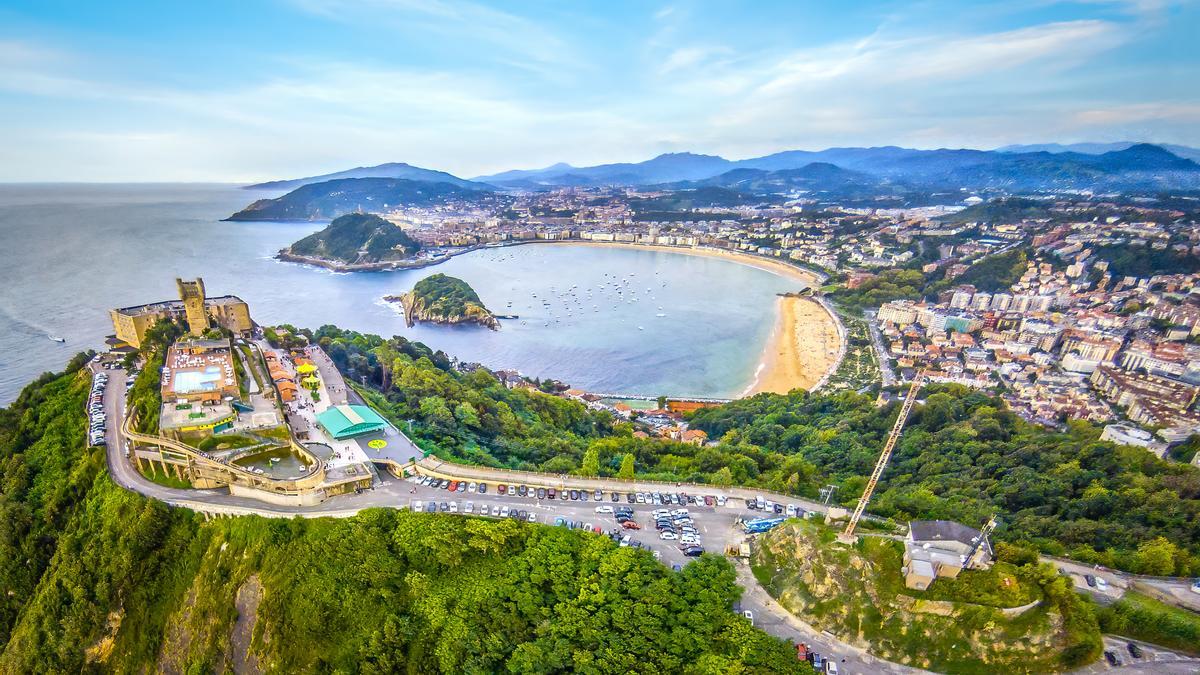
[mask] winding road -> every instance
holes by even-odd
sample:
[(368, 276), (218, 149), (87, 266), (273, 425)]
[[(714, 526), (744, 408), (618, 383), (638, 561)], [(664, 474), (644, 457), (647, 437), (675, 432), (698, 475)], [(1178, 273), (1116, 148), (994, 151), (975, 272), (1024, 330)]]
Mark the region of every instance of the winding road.
[[(400, 480), (382, 471), (377, 486), (358, 494), (337, 495), (316, 506), (283, 506), (231, 495), (224, 489), (203, 490), (171, 488), (142, 477), (128, 458), (119, 420), (124, 420), (126, 371), (110, 369), (103, 401), (109, 421), (106, 441), (108, 472), (121, 487), (174, 506), (188, 508), (212, 517), (255, 515), (270, 517), (348, 517), (371, 507), (414, 508), (428, 503), (453, 501), (480, 506), (522, 508), (534, 513), (537, 522), (551, 524), (560, 517), (609, 529), (615, 525), (610, 516), (595, 513), (595, 504), (493, 494), (486, 495), (453, 493), (417, 484), (414, 479)], [(841, 674), (914, 673), (923, 671), (879, 659), (827, 632), (820, 631), (786, 611), (756, 582), (746, 562), (738, 561), (736, 565), (739, 582), (745, 590), (737, 609), (751, 611), (755, 625), (774, 636), (809, 646), (828, 658), (837, 659)], [(728, 496), (726, 507), (688, 506), (706, 550), (719, 552), (742, 541), (744, 536), (736, 521), (762, 513), (745, 510), (743, 498), (754, 490), (676, 484), (670, 488), (650, 482), (554, 476), (553, 484), (580, 489), (604, 489), (606, 505), (612, 492), (668, 491)], [(459, 465), (430, 460), (419, 463), (423, 473), (478, 479), (485, 477), (490, 483), (547, 484), (545, 474), (531, 482), (531, 474)], [(1140, 662), (1119, 667), (1122, 673), (1200, 672), (1200, 661), (1144, 644), (1148, 656)], [(686, 564), (687, 560), (671, 542), (658, 540), (653, 531), (640, 530), (632, 534), (667, 565)], [(817, 513), (826, 511), (821, 504), (797, 498), (773, 497)], [(634, 508), (637, 520), (647, 525), (652, 505), (636, 504)], [(1126, 662), (1125, 641), (1106, 636), (1107, 648), (1120, 651)], [(1123, 589), (1129, 581), (1112, 572), (1091, 572), (1113, 577), (1113, 585)], [(340, 378), (331, 364), (318, 360), (323, 376)], [(1110, 668), (1102, 661), (1080, 671), (1099, 672)], [(416, 452), (417, 448), (404, 436), (405, 452)], [(342, 390), (357, 400), (357, 396), (341, 383)], [(1062, 568), (1064, 561), (1051, 560)]]

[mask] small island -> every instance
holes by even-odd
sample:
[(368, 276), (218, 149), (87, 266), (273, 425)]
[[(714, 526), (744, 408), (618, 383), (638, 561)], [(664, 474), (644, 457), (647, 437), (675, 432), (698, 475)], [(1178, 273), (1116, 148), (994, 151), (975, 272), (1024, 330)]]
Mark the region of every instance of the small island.
[(280, 252), (276, 257), (282, 260), (318, 265), (339, 271), (367, 270), (401, 266), (420, 250), (421, 246), (398, 226), (374, 214), (362, 213), (351, 213), (336, 218), (325, 228), (299, 240)]
[(475, 290), (463, 280), (440, 273), (421, 279), (410, 292), (397, 296), (393, 295), (384, 297), (387, 302), (399, 302), (403, 306), (407, 325), (411, 327), (418, 321), (446, 324), (476, 323), (497, 330), (500, 325), (496, 316), (484, 306)]

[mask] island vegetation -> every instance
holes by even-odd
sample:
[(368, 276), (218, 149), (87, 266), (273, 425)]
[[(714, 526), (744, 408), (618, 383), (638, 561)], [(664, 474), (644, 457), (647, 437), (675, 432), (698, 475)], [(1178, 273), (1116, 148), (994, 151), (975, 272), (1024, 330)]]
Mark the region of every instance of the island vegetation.
[(409, 259), (422, 247), (398, 226), (374, 214), (360, 213), (350, 213), (336, 218), (324, 229), (300, 239), (282, 252), (281, 257), (309, 262), (330, 263), (337, 267), (350, 266), (360, 266)]
[(417, 321), (443, 324), (453, 324), (474, 323), (494, 329), (499, 329), (499, 322), (496, 316), (484, 306), (476, 291), (466, 282), (458, 278), (439, 273), (427, 277), (417, 282), (412, 290), (399, 296), (386, 296), (385, 300), (403, 304), (407, 326), (412, 327)]
[(11, 406), (0, 411), (0, 458), (5, 484), (0, 499), (0, 639), (0, 672), (242, 672), (263, 669), (279, 672), (719, 672), (772, 673), (811, 672), (784, 643), (762, 633), (730, 610), (740, 593), (732, 567), (718, 556), (706, 556), (675, 574), (643, 551), (618, 547), (607, 539), (575, 531), (516, 522), (377, 509), (346, 519), (271, 519), (244, 517), (206, 522), (197, 514), (122, 490), (107, 476), (103, 448), (87, 447), (85, 405), (91, 383), (82, 354), (61, 375), (47, 375), (28, 386)]

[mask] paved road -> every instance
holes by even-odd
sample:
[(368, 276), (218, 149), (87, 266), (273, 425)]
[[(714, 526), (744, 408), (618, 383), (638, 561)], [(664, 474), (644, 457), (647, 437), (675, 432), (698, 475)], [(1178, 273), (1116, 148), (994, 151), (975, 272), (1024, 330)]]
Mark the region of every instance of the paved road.
[[(119, 422), (124, 416), (126, 372), (110, 369), (104, 398), (108, 419), (107, 458), (109, 470), (115, 482), (125, 488), (173, 505), (218, 512), (255, 514), (273, 517), (302, 516), (306, 517), (347, 516), (369, 507), (412, 508), (415, 501), (457, 502), (461, 510), (471, 500), (476, 512), (483, 504), (523, 509), (534, 512), (538, 523), (553, 524), (557, 516), (601, 526), (606, 532), (617, 525), (610, 515), (596, 514), (597, 502), (574, 502), (498, 495), (494, 489), (487, 494), (452, 493), (415, 484), (412, 479), (400, 480), (380, 471), (378, 487), (356, 494), (340, 495), (314, 507), (279, 506), (229, 494), (224, 490), (175, 489), (159, 485), (141, 476), (126, 456)], [(739, 607), (751, 611), (756, 625), (776, 637), (810, 645), (825, 656), (838, 658), (842, 673), (912, 673), (921, 671), (881, 660), (812, 627), (785, 611), (757, 584), (745, 563), (737, 562), (738, 580), (746, 590)], [(736, 520), (763, 514), (745, 509), (743, 500), (730, 498), (726, 507), (687, 506), (707, 551), (719, 553), (743, 540), (743, 535)], [(690, 559), (683, 556), (673, 542), (660, 540), (648, 521), (655, 505), (629, 504), (622, 498), (620, 504), (633, 507), (637, 521), (646, 529), (630, 533), (668, 565), (686, 564)], [(1200, 672), (1200, 662), (1155, 648), (1155, 669), (1145, 670), (1148, 666), (1129, 663), (1128, 654), (1122, 651), (1123, 672)], [(1098, 672), (1109, 667), (1095, 664), (1080, 672)], [(610, 491), (599, 504), (612, 506)], [(505, 483), (503, 471), (494, 472)], [(1123, 650), (1123, 641), (1113, 648)], [(720, 494), (715, 488), (707, 494)]]
[(868, 324), (869, 332), (880, 368), (882, 386), (887, 387), (896, 384), (898, 378), (892, 370), (888, 353), (878, 326), (876, 310), (866, 310), (864, 315)]

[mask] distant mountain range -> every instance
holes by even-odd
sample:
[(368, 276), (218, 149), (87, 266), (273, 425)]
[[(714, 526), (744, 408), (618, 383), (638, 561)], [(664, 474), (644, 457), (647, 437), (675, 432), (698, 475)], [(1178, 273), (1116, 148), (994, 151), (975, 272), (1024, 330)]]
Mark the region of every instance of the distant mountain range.
[(427, 182), (442, 182), (473, 189), (491, 189), (490, 187), (459, 178), (446, 172), (417, 167), (404, 163), (386, 163), (370, 167), (359, 167), (343, 171), (311, 177), (273, 181), (245, 186), (245, 189), (280, 190), (292, 190), (304, 185), (346, 178), (394, 178)]
[[(809, 194), (827, 201), (906, 204), (946, 203), (947, 193), (975, 192), (1022, 193), (1069, 191), (1144, 194), (1172, 191), (1200, 192), (1200, 163), (1156, 144), (1010, 146), (993, 151), (965, 149), (916, 150), (891, 146), (867, 148), (834, 148), (818, 151), (787, 151), (733, 162), (718, 156), (683, 153), (664, 154), (643, 162), (577, 167), (561, 163), (543, 169), (510, 171), (467, 180), (442, 172), (395, 162), (319, 176), (257, 184), (251, 188), (295, 189), (276, 199), (260, 200), (232, 216), (232, 220), (330, 219), (344, 213), (402, 205), (428, 205), (481, 197), (499, 190), (544, 190), (558, 187), (633, 186), (678, 190), (705, 190), (705, 199), (730, 205), (776, 194)], [(1182, 146), (1170, 147), (1199, 156), (1200, 151)]]
[[(1130, 141), (1101, 143), (1091, 142), (1068, 144), (1049, 143), (1045, 144), (1010, 145), (995, 149), (996, 151), (1013, 153), (1044, 152), (1054, 153), (1071, 152), (1087, 154), (1099, 154), (1126, 149), (1140, 143)], [(1175, 144), (1155, 143), (1160, 147), (1169, 151), (1178, 156), (1200, 162), (1200, 149)]]
[[(889, 146), (869, 148), (833, 148), (820, 151), (787, 151), (756, 158), (734, 161), (715, 156), (680, 153), (661, 155), (645, 162), (579, 167), (561, 164), (539, 170), (506, 172), (474, 179), (498, 187), (524, 189), (592, 185), (668, 185), (685, 188), (689, 182), (733, 186), (739, 183), (762, 187), (772, 186), (793, 189), (830, 188), (830, 181), (839, 188), (855, 184), (866, 188), (886, 181), (921, 189), (993, 189), (1021, 191), (1066, 189), (1121, 190), (1200, 189), (1200, 165), (1153, 144), (1136, 144), (1097, 154), (1066, 150), (1025, 152), (958, 149), (918, 150)], [(823, 167), (811, 173), (769, 176), (762, 173), (740, 173), (747, 169), (768, 173), (801, 169), (816, 164)]]

